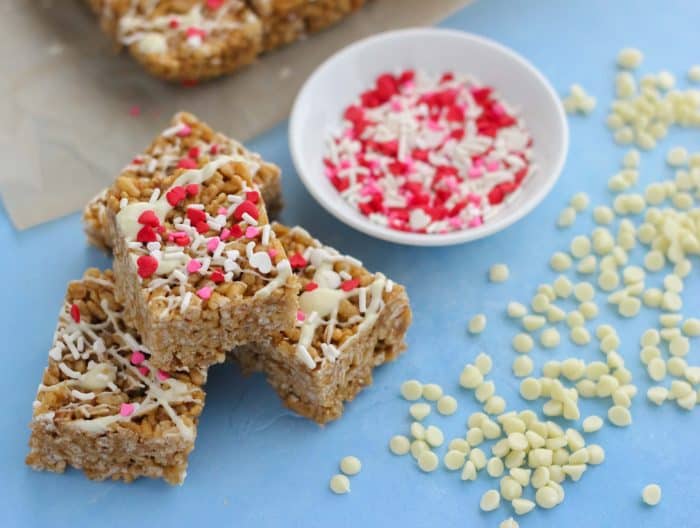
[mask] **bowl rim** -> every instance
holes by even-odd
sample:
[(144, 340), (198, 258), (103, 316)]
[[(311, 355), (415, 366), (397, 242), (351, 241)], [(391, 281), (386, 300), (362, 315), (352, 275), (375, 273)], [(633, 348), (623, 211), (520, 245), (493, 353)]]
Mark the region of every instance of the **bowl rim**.
[[(298, 176), (312, 197), (330, 214), (350, 227), (372, 237), (399, 244), (417, 246), (446, 246), (466, 243), (489, 236), (519, 221), (535, 209), (550, 192), (561, 175), (569, 148), (569, 128), (564, 109), (557, 92), (546, 77), (528, 60), (513, 50), (489, 38), (459, 30), (431, 27), (419, 27), (387, 31), (370, 36), (350, 44), (335, 52), (314, 70), (304, 83), (296, 96), (293, 104), (288, 127), (289, 147), (293, 163)], [(552, 101), (558, 123), (562, 131), (561, 140), (562, 145), (546, 180), (530, 194), (528, 199), (506, 216), (493, 218), (479, 227), (441, 234), (410, 233), (391, 229), (373, 222), (349, 207), (334, 207), (324, 199), (320, 191), (316, 189), (312, 178), (304, 169), (300, 134), (295, 134), (295, 130), (300, 127), (302, 101), (310, 86), (334, 64), (359, 49), (371, 47), (390, 38), (415, 38), (435, 35), (445, 35), (468, 41), (490, 48), (509, 57), (522, 65), (542, 86)]]

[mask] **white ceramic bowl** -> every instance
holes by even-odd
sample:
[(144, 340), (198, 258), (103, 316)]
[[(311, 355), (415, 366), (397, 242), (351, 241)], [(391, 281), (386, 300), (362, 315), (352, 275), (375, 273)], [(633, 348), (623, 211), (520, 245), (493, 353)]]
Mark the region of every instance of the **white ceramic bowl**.
[[(330, 213), (346, 224), (371, 236), (398, 243), (425, 246), (451, 245), (478, 239), (499, 231), (523, 217), (542, 201), (557, 180), (564, 163), (568, 147), (568, 126), (560, 99), (544, 76), (523, 58), (507, 48), (491, 40), (464, 32), (433, 28), (422, 28), (393, 31), (376, 35), (348, 46), (325, 61), (306, 81), (294, 103), (289, 126), (290, 149), (296, 169), (302, 181), (314, 198)], [(437, 75), (449, 70), (472, 75), (495, 89), (510, 104), (517, 107), (533, 137), (534, 161), (539, 169), (526, 179), (516, 197), (480, 227), (442, 234), (422, 234), (401, 232), (375, 223), (355, 210), (344, 201), (325, 175), (322, 159), (326, 151), (326, 138), (339, 127), (343, 110), (383, 72), (394, 72), (405, 68), (419, 69)]]

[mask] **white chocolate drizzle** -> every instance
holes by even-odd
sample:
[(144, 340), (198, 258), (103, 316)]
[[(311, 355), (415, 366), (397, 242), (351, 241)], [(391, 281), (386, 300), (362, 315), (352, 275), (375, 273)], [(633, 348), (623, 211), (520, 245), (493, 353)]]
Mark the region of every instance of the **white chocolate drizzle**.
[[(360, 335), (375, 323), (384, 305), (383, 295), (388, 285), (386, 278), (380, 273), (374, 274), (374, 280), (366, 287), (359, 286), (347, 291), (341, 288), (342, 281), (352, 278), (348, 273), (334, 271), (334, 262), (345, 262), (355, 266), (361, 266), (361, 262), (351, 257), (342, 255), (332, 248), (324, 246), (314, 239), (315, 246), (311, 246), (306, 249), (304, 256), (315, 269), (312, 280), (317, 286), (314, 290), (303, 292), (299, 298), (300, 311), (305, 315), (300, 326), (300, 335), (295, 348), (297, 358), (311, 369), (316, 368), (316, 362), (309, 351), (319, 327), (326, 327), (320, 345), (322, 356), (332, 362)], [(340, 305), (344, 300), (357, 298), (358, 309), (362, 315), (352, 317), (342, 325), (338, 320)], [(352, 335), (339, 346), (332, 344), (333, 333), (336, 326), (357, 325)], [(296, 231), (311, 238), (305, 230), (295, 227), (290, 232)]]
[[(162, 407), (183, 439), (189, 442), (194, 440), (195, 432), (192, 426), (185, 423), (173, 408), (177, 404), (200, 401), (193, 393), (199, 390), (198, 386), (183, 382), (166, 374), (151, 366), (147, 358), (150, 354), (137, 338), (129, 332), (122, 319), (122, 311), (112, 311), (105, 299), (99, 305), (108, 318), (101, 322), (92, 324), (86, 321), (87, 317), (82, 316), (78, 323), (71, 317), (71, 306), (67, 301), (61, 310), (52, 348), (49, 353), (51, 360), (56, 361), (59, 369), (69, 378), (49, 386), (39, 384), (38, 393), (67, 389), (73, 401), (65, 405), (66, 409), (74, 410), (85, 418), (71, 420), (68, 425), (93, 434), (102, 434), (108, 431), (111, 425), (150, 413)], [(99, 393), (106, 392), (118, 394), (121, 390), (116, 384), (118, 379), (146, 390), (142, 400), (131, 402), (134, 412), (125, 416), (120, 413), (120, 409), (113, 409), (113, 414), (91, 418), (92, 411), (106, 406), (93, 403)], [(81, 357), (87, 364), (85, 372), (76, 372), (63, 362), (68, 359), (74, 359), (69, 343), (82, 341), (84, 353)], [(85, 277), (82, 282), (94, 282), (112, 289), (114, 285), (109, 281)], [(134, 352), (140, 352), (146, 358), (136, 366), (129, 359)], [(52, 411), (35, 416), (35, 420), (53, 420), (56, 413)], [(104, 338), (108, 335), (114, 336), (109, 346), (105, 346)], [(35, 407), (41, 405), (39, 400)]]

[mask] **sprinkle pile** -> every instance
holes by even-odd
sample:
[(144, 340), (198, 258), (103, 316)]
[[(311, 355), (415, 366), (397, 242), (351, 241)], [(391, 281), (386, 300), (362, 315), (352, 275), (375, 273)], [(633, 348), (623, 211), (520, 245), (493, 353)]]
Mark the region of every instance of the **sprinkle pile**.
[(361, 94), (355, 102), (345, 109), (341, 131), (328, 139), (328, 151), (324, 161), (326, 174), (335, 188), (351, 206), (374, 222), (396, 230), (418, 233), (444, 233), (479, 227), (515, 195), (523, 181), (533, 171), (530, 135), (516, 111), (497, 96), (492, 87), (481, 84), (469, 76), (447, 72), (436, 78), (415, 70), (407, 70), (397, 75), (386, 72), (377, 78), (373, 87)]

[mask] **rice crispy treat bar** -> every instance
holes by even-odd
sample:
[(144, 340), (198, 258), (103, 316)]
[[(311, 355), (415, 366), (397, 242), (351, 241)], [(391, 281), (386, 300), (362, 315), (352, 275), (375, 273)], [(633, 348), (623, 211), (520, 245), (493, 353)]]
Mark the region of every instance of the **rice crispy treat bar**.
[[(270, 217), (274, 218), (278, 215), (283, 205), (280, 181), (280, 169), (275, 165), (265, 161), (256, 153), (249, 151), (240, 143), (221, 133), (213, 131), (208, 125), (189, 113), (181, 112), (173, 117), (168, 128), (155, 139), (144, 153), (134, 158), (122, 171), (122, 175), (131, 178), (163, 178), (178, 168), (195, 168), (201, 159), (215, 160), (222, 156), (238, 155), (248, 159), (260, 167), (253, 175), (253, 182), (258, 186)], [(109, 235), (107, 212), (107, 196), (113, 188), (103, 190), (88, 203), (83, 212), (83, 223), (88, 240), (94, 245), (103, 249), (111, 249), (114, 244)], [(179, 129), (186, 124), (192, 132), (187, 136), (173, 135), (173, 129)]]
[(250, 0), (251, 6), (261, 19), (263, 28), (263, 49), (271, 50), (299, 39), (307, 34), (319, 31), (337, 22), (362, 6), (366, 0)]
[(263, 371), (288, 408), (321, 424), (340, 418), (344, 402), (352, 400), (363, 387), (371, 384), (373, 368), (397, 357), (406, 347), (404, 338), (411, 321), (411, 310), (405, 289), (379, 273), (370, 273), (354, 258), (343, 255), (314, 239), (302, 228), (273, 224), (273, 230), (286, 250), (301, 287), (296, 327), (254, 344), (236, 348), (231, 354), (246, 373)]
[(188, 372), (165, 372), (152, 366), (149, 351), (141, 342), (136, 331), (124, 322), (122, 305), (115, 299), (113, 273), (90, 269), (82, 279), (69, 283), (65, 302), (61, 310), (49, 358), (34, 404), (29, 453), (25, 462), (35, 469), (63, 472), (67, 466), (82, 469), (89, 478), (98, 480), (109, 479), (131, 481), (139, 477), (162, 478), (172, 484), (181, 484), (186, 475), (188, 453), (193, 449), (198, 419), (203, 407), (205, 395), (201, 388), (206, 378), (206, 370), (192, 369)]
[[(114, 269), (118, 296), (125, 301), (125, 317), (139, 332), (144, 343), (152, 351), (151, 362), (160, 369), (173, 370), (183, 367), (205, 367), (225, 360), (226, 354), (232, 348), (293, 327), (297, 308), (298, 285), (284, 250), (271, 229), (263, 200), (252, 180), (260, 165), (249, 157), (236, 154), (212, 158), (200, 152), (195, 168), (180, 167), (153, 178), (142, 178), (129, 170), (118, 178), (106, 197), (110, 241), (114, 241)], [(164, 136), (188, 137), (193, 131), (187, 123), (173, 126)]]
[(243, 0), (86, 0), (99, 19), (102, 29), (120, 45), (127, 47), (132, 56), (152, 75), (170, 81), (185, 81), (202, 80), (226, 74), (254, 61), (261, 51), (262, 27), (259, 19)]

